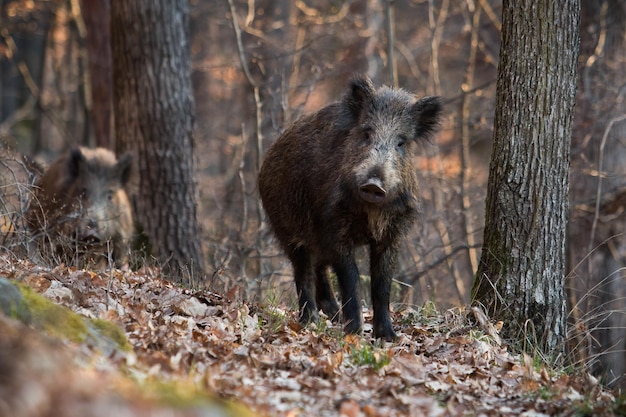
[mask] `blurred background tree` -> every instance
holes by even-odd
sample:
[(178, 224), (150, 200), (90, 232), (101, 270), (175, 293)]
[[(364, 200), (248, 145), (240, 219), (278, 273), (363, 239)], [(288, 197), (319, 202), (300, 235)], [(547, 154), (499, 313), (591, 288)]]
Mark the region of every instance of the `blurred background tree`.
[(189, 6), (187, 0), (153, 0), (138, 2), (128, 2), (124, 0), (112, 0), (111, 19), (113, 70), (113, 103), (117, 136), (115, 141), (117, 154), (122, 154), (130, 150), (136, 157), (138, 173), (138, 186), (132, 198), (136, 226), (140, 232), (139, 242), (147, 247), (147, 253), (153, 256), (166, 273), (176, 280), (193, 286), (202, 281), (205, 265), (200, 246), (200, 226), (198, 221), (193, 122), (195, 117), (194, 100), (191, 83), (191, 64), (188, 31)]
[(84, 32), (82, 36), (85, 44), (84, 52), (87, 56), (88, 67), (86, 72), (89, 80), (84, 87), (89, 90), (86, 94), (86, 102), (89, 113), (95, 145), (111, 149), (115, 149), (113, 130), (113, 91), (111, 87), (113, 82), (113, 65), (111, 41), (111, 0), (83, 0), (80, 2), (81, 10), (80, 15), (84, 24)]
[[(266, 150), (288, 124), (303, 114), (339, 98), (351, 73), (367, 73), (377, 83), (388, 82), (387, 62), (395, 62), (398, 85), (419, 95), (438, 94), (445, 98), (446, 119), (440, 134), (415, 161), (424, 200), (424, 216), (411, 233), (402, 252), (394, 302), (417, 306), (432, 299), (442, 308), (466, 304), (470, 299), (470, 288), (480, 254), (495, 109), (495, 90), (499, 57), (502, 4), (500, 0), (413, 0), (392, 3), (395, 43), (389, 47), (384, 0), (271, 1), (267, 0), (190, 0), (189, 9), (192, 89), (195, 101), (194, 152), (197, 164), (199, 237), (212, 288), (251, 299), (280, 294), (287, 303), (295, 299), (290, 267), (273, 242), (263, 221), (256, 188), (258, 164)], [(570, 221), (567, 240), (568, 336), (574, 363), (589, 365), (613, 384), (624, 372), (626, 360), (626, 298), (625, 173), (626, 55), (625, 41), (626, 2), (619, 0), (581, 0), (581, 50), (571, 155)], [(88, 98), (88, 84), (90, 45), (86, 32), (104, 30), (87, 18), (88, 9), (77, 0), (3, 0), (0, 21), (0, 140), (18, 151), (48, 161), (70, 145), (98, 143), (92, 107)], [(155, 98), (136, 106), (155, 106)]]

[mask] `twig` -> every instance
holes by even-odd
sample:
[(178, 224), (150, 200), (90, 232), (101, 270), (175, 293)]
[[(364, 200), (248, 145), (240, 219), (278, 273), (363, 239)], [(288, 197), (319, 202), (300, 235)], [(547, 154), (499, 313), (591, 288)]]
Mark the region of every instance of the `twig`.
[(501, 25), (502, 25), (500, 20), (487, 0), (479, 0), (480, 8), (484, 10), (487, 16), (494, 26), (498, 31), (499, 32), (501, 32)]
[(385, 14), (385, 27), (387, 34), (387, 59), (389, 82), (391, 86), (398, 87), (398, 77), (395, 62), (395, 56), (394, 52), (395, 42), (395, 32), (394, 9), (394, 4), (395, 0), (387, 0), (384, 2)]
[(415, 276), (418, 277), (426, 274), (429, 270), (433, 269), (446, 261), (457, 253), (463, 250), (473, 249), (477, 249), (481, 247), (481, 244), (476, 244), (471, 249), (466, 245), (460, 245), (446, 251), (446, 254), (442, 257), (430, 263), (425, 265), (424, 268), (415, 273)]
[[(475, 242), (475, 238), (473, 233), (471, 233), (472, 225), (471, 217), (469, 213), (471, 204), (469, 195), (470, 181), (470, 134), (469, 129), (471, 101), (471, 95), (463, 94), (462, 115), (462, 140), (461, 163), (461, 183), (462, 221), (465, 227), (465, 233), (469, 249), (468, 254), (471, 270), (473, 272), (477, 271), (477, 250), (471, 249)], [(480, 23), (480, 18), (482, 10), (481, 6), (474, 3), (468, 0), (468, 8), (473, 11), (472, 18), (472, 24), (470, 40), (470, 51), (468, 64), (465, 81), (462, 87), (464, 91), (473, 88), (476, 63), (476, 58), (478, 46), (478, 30)]]
[(244, 127), (242, 123), (242, 131), (241, 136), (242, 140), (241, 151), (241, 157), (238, 171), (238, 175), (240, 180), (242, 196), (243, 212), (241, 222), (241, 226), (240, 233), (244, 234), (247, 229), (248, 215), (248, 208), (246, 196), (246, 186), (244, 174), (245, 162), (246, 136), (244, 132)]
[(431, 66), (433, 81), (434, 95), (439, 95), (440, 88), (439, 69), (439, 45), (441, 41), (445, 19), (446, 21), (449, 5), (449, 0), (443, 0), (436, 21), (434, 17), (434, 0), (429, 0), (429, 5), (428, 9), (429, 17), (429, 25), (433, 33), (431, 41), (431, 51), (432, 55), (431, 60)]
[(23, 105), (7, 117), (0, 125), (0, 139), (2, 139), (9, 136), (12, 127), (18, 122), (25, 119), (33, 114), (37, 103), (38, 98), (32, 95), (30, 95), (26, 100)]
[(4, 40), (10, 52), (9, 58), (12, 57), (15, 61), (18, 69), (22, 77), (32, 96), (36, 97), (38, 99), (40, 96), (40, 91), (29, 70), (24, 61), (16, 58), (17, 51), (18, 49), (12, 37), (0, 16), (0, 34)]

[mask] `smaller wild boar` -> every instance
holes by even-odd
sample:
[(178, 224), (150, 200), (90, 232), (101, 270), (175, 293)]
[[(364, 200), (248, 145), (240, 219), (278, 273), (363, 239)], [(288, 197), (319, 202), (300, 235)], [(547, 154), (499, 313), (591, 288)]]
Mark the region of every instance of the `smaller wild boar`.
[(404, 90), (385, 87), (375, 89), (370, 79), (364, 76), (357, 76), (350, 83), (348, 91), (342, 101), (331, 104), (315, 113), (301, 118), (285, 131), (268, 151), (259, 174), (259, 192), (272, 230), (292, 263), (296, 287), (299, 298), (300, 318), (303, 323), (318, 320), (318, 307), (331, 317), (338, 315), (339, 307), (329, 284), (327, 268), (332, 267), (337, 277), (342, 299), (342, 311), (346, 333), (362, 332), (362, 317), (359, 297), (360, 277), (354, 254), (354, 247), (369, 245), (374, 336), (390, 340), (396, 337), (389, 314), (391, 282), (397, 262), (397, 251), (403, 237), (419, 214), (418, 184), (412, 159), (415, 144), (430, 136), (438, 128), (441, 110), (439, 97), (427, 97), (417, 100)]
[(112, 152), (103, 148), (90, 149), (81, 147), (72, 150), (50, 165), (36, 184), (34, 195), (26, 215), (27, 223), (42, 255), (59, 256), (64, 262), (72, 261), (79, 254), (79, 265), (93, 264), (104, 265), (110, 252), (117, 267), (127, 263), (129, 245), (134, 229), (131, 207), (124, 188), (130, 177), (132, 157), (129, 153), (123, 155), (118, 160)]

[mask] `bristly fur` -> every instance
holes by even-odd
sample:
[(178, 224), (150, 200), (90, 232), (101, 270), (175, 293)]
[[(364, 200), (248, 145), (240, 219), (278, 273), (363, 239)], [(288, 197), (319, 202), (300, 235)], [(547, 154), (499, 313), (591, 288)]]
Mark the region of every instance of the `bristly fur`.
[(116, 265), (121, 266), (127, 262), (129, 242), (134, 231), (133, 219), (130, 204), (124, 188), (129, 179), (132, 161), (131, 154), (125, 154), (118, 160), (112, 152), (103, 148), (90, 149), (86, 148), (76, 148), (61, 157), (48, 168), (36, 184), (35, 192), (26, 215), (28, 225), (39, 250), (44, 257), (57, 257), (66, 262), (80, 253), (82, 258), (81, 265), (92, 259), (101, 259), (94, 264), (103, 266), (109, 250), (112, 250), (112, 255)]
[(375, 89), (370, 79), (364, 76), (356, 76), (350, 83), (343, 99), (297, 121), (285, 131), (268, 152), (260, 172), (259, 188), (264, 207), (273, 230), (293, 265), (302, 321), (316, 320), (318, 306), (331, 317), (337, 315), (339, 308), (328, 282), (326, 269), (329, 265), (336, 271), (342, 296), (342, 310), (347, 332), (361, 332), (362, 324), (358, 295), (359, 275), (353, 253), (355, 246), (369, 245), (370, 249), (370, 263), (375, 335), (387, 339), (395, 338), (388, 311), (390, 286), (395, 267), (398, 245), (419, 213), (418, 185), (413, 166), (414, 144), (427, 138), (436, 131), (441, 111), (439, 99), (432, 96), (419, 100), (404, 90), (385, 87)]

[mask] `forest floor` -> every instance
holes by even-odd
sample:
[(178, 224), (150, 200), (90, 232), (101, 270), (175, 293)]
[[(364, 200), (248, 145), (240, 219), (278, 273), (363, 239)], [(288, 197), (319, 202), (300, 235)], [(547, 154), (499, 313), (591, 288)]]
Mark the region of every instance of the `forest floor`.
[[(582, 372), (558, 372), (542, 364), (537, 357), (510, 353), (487, 322), (480, 326), (480, 312), (460, 309), (439, 312), (431, 305), (392, 313), (399, 340), (388, 344), (371, 338), (371, 315), (365, 310), (365, 335), (344, 337), (339, 326), (327, 321), (303, 329), (297, 322), (295, 312), (274, 301), (256, 306), (207, 291), (182, 288), (160, 278), (157, 270), (91, 272), (60, 266), (49, 270), (0, 254), (0, 274), (19, 286), (33, 312), (28, 326), (0, 314), (0, 415), (8, 417), (62, 416), (318, 416), (609, 416), (626, 414), (626, 399), (602, 387), (596, 379)], [(88, 324), (85, 337), (66, 330), (74, 320)], [(103, 321), (115, 323), (123, 332), (91, 330), (105, 328)], [(53, 302), (54, 309), (43, 308), (35, 293)], [(59, 305), (72, 311), (66, 318), (58, 313)], [(61, 321), (66, 323), (64, 331), (55, 330)]]

